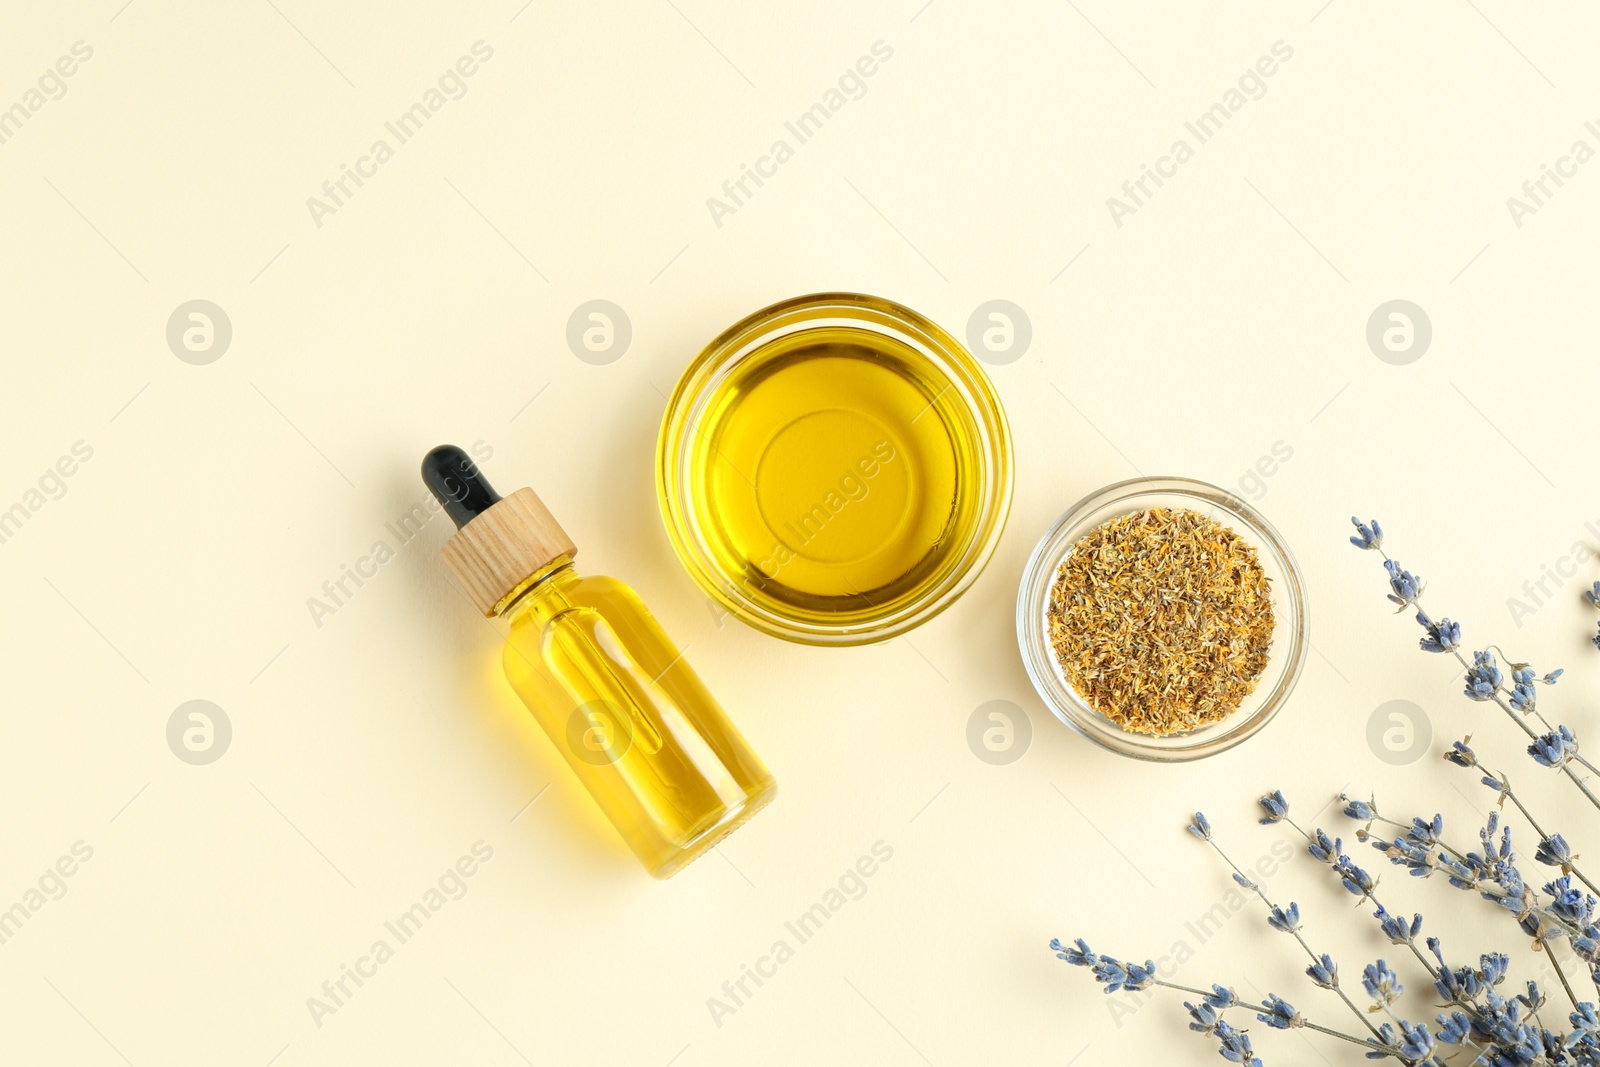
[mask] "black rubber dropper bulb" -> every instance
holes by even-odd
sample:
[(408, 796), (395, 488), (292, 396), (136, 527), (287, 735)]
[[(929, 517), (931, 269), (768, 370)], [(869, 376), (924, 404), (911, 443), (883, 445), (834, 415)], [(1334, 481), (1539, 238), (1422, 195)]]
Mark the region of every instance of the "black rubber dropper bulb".
[(458, 528), (464, 527), (476, 517), (501, 501), (501, 497), (484, 477), (473, 459), (459, 446), (441, 445), (426, 453), (421, 465), (421, 473), (424, 483)]

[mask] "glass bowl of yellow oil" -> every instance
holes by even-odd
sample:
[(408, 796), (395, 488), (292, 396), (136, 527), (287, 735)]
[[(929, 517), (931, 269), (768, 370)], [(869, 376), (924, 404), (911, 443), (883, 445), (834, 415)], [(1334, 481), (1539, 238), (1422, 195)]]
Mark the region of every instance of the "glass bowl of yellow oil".
[(1002, 407), (984, 372), (957, 340), (923, 316), (891, 301), (857, 294), (829, 293), (791, 299), (756, 312), (719, 335), (685, 370), (668, 404), (658, 440), (657, 487), (662, 515), (675, 552), (696, 582), (730, 613), (763, 632), (810, 645), (853, 645), (885, 640), (921, 624), (953, 603), (976, 578), (1000, 539), (1013, 490), (1010, 436)]

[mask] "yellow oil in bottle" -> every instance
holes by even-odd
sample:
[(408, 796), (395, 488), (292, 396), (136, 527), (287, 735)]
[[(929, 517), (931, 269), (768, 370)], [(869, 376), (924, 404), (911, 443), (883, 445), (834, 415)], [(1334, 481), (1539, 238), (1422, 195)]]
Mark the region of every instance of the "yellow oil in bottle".
[(511, 627), (502, 658), (508, 680), (637, 857), (655, 877), (666, 878), (694, 860), (766, 805), (776, 794), (776, 782), (636, 594), (616, 579), (580, 575), (565, 560), (501, 612)]
[(629, 847), (654, 877), (666, 878), (700, 856), (771, 801), (777, 792), (773, 777), (636, 594), (616, 578), (581, 576), (573, 566), (576, 546), (532, 489), (524, 488), (502, 499), (463, 449), (444, 444), (423, 457), (422, 479), (459, 529), (440, 551), (470, 601), (487, 616), (501, 616), (510, 626), (501, 661), (508, 681)]
[(691, 445), (695, 506), (719, 572), (743, 575), (744, 593), (755, 602), (770, 601), (789, 617), (814, 617), (836, 625), (853, 615), (880, 616), (947, 576), (962, 519), (977, 510), (973, 497), (978, 490), (962, 473), (975, 468), (978, 429), (962, 396), (924, 355), (892, 338), (847, 327), (818, 327), (785, 335), (746, 357), (719, 387)]
[(632, 588), (610, 577), (583, 577), (565, 562), (501, 613), (511, 627), (502, 658), (508, 680), (638, 858), (658, 878), (670, 877), (763, 808), (779, 787)]

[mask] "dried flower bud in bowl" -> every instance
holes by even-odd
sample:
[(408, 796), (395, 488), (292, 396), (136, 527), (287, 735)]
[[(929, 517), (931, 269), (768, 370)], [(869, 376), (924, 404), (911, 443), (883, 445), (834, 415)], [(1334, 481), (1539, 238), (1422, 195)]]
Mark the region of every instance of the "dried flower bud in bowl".
[(1260, 730), (1286, 701), (1298, 678), (1307, 652), (1304, 589), (1293, 557), (1272, 524), (1234, 494), (1201, 481), (1163, 476), (1108, 485), (1070, 508), (1041, 539), (1024, 570), (1017, 606), (1018, 643), (1026, 669), (1041, 698), (1058, 718), (1091, 740), (1124, 755), (1159, 761), (1191, 760), (1230, 748)]

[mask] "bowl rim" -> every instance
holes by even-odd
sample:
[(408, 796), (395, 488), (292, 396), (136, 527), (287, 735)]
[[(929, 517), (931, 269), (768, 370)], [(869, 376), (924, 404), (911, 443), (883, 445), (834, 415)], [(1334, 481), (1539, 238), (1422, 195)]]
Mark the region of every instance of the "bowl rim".
[[(907, 632), (943, 612), (969, 589), (992, 559), (1008, 521), (1015, 483), (1010, 425), (993, 383), (965, 346), (931, 319), (893, 300), (861, 293), (828, 290), (789, 298), (750, 313), (722, 331), (685, 367), (666, 403), (657, 436), (655, 474), (658, 506), (673, 552), (700, 589), (736, 618), (764, 633), (797, 643), (824, 646), (850, 646), (882, 642)], [(841, 319), (859, 321), (867, 332), (893, 333), (919, 350), (927, 349), (967, 402), (975, 423), (980, 427), (981, 474), (987, 486), (967, 549), (968, 561), (916, 600), (886, 614), (854, 615), (843, 625), (818, 624), (757, 605), (739, 592), (737, 582), (713, 564), (696, 542), (685, 496), (690, 481), (680, 471), (690, 436), (685, 430), (726, 373), (760, 347), (762, 336), (812, 321), (801, 313), (831, 310)]]
[[(1275, 717), (1294, 691), (1308, 655), (1306, 591), (1299, 564), (1281, 534), (1256, 508), (1233, 492), (1200, 480), (1177, 475), (1143, 476), (1111, 483), (1077, 500), (1052, 523), (1030, 553), (1019, 583), (1017, 605), (1017, 639), (1023, 665), (1040, 699), (1058, 720), (1097, 745), (1125, 756), (1155, 762), (1187, 762), (1225, 751), (1255, 735)], [(1127, 503), (1146, 496), (1188, 497), (1225, 513), (1223, 517), (1237, 519), (1245, 528), (1239, 531), (1272, 558), (1281, 575), (1282, 611), (1278, 611), (1273, 642), (1286, 641), (1287, 661), (1257, 708), (1240, 718), (1239, 712), (1190, 734), (1151, 736), (1119, 728), (1091, 708), (1063, 678), (1050, 653), (1042, 612), (1033, 608), (1047, 594), (1058, 564), (1076, 541), (1068, 536), (1075, 526), (1106, 507)], [(1194, 736), (1191, 744), (1164, 744), (1160, 741)], [(1230, 723), (1234, 725), (1219, 732), (1205, 732)]]

